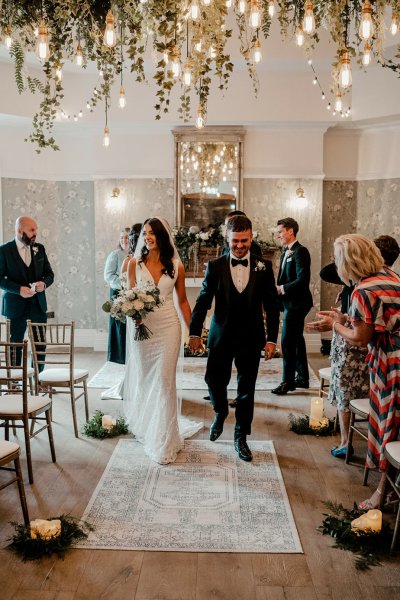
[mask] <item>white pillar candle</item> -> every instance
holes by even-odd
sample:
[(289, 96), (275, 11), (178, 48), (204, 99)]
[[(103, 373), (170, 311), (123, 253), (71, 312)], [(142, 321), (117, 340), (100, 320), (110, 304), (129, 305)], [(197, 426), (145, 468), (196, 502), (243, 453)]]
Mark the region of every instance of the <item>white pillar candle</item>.
[(102, 427), (109, 430), (113, 428), (116, 424), (116, 419), (115, 419), (110, 415), (103, 415), (102, 418)]
[(322, 398), (318, 397), (312, 397), (311, 400), (310, 411), (310, 415), (309, 422), (311, 427), (321, 427), (321, 423), (323, 416), (323, 402)]
[(59, 519), (49, 520), (37, 519), (30, 522), (31, 538), (35, 539), (39, 536), (44, 539), (50, 539), (59, 536), (61, 532), (61, 522)]
[(382, 528), (382, 512), (377, 509), (373, 509), (368, 511), (366, 515), (367, 521), (367, 526), (369, 530), (377, 532), (380, 532)]

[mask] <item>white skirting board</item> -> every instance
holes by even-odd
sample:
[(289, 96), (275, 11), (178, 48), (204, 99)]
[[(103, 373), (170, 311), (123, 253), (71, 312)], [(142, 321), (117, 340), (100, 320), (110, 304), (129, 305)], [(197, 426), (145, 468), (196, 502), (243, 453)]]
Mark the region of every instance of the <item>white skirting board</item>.
[[(85, 348), (93, 348), (94, 351), (107, 351), (107, 346), (108, 334), (107, 330), (101, 329), (97, 330), (93, 329), (75, 329), (75, 346)], [(305, 337), (307, 352), (312, 353), (319, 353), (321, 345), (321, 337), (319, 333), (305, 333), (304, 337)], [(280, 343), (280, 338), (278, 341), (278, 346)]]

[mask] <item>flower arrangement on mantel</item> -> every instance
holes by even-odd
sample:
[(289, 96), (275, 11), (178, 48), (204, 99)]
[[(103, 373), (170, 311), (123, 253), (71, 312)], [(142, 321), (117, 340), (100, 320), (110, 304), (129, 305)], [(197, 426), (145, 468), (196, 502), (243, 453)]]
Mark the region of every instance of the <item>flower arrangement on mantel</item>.
[[(201, 275), (204, 269), (204, 263), (212, 258), (216, 258), (222, 254), (225, 246), (226, 225), (222, 224), (216, 224), (201, 229), (194, 225), (190, 227), (184, 226), (174, 228), (172, 233), (174, 241), (186, 271), (194, 275)], [(268, 253), (272, 251), (276, 251), (278, 247), (275, 243), (266, 241), (261, 239), (257, 231), (253, 231), (253, 238), (260, 247), (263, 253)]]

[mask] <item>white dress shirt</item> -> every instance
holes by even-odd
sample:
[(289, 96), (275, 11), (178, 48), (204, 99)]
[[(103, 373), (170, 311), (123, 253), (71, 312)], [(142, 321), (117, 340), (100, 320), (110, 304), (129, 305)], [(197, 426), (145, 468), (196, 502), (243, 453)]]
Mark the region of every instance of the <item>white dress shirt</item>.
[(21, 241), (17, 238), (15, 238), (15, 239), (19, 253), (26, 266), (29, 267), (31, 263), (31, 251), (30, 246), (28, 246)]
[(250, 252), (247, 253), (241, 260), (247, 259), (248, 263), (247, 267), (239, 264), (233, 267), (231, 262), (232, 258), (239, 261), (230, 251), (230, 270), (233, 283), (238, 292), (242, 293), (246, 287), (249, 281), (250, 273)]

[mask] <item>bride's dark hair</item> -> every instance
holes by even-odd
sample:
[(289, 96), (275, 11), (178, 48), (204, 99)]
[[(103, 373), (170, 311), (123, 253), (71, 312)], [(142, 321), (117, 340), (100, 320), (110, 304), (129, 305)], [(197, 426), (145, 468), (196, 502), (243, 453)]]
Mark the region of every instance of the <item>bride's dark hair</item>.
[[(164, 267), (162, 270), (163, 273), (168, 275), (172, 278), (174, 277), (175, 271), (172, 259), (174, 255), (174, 249), (170, 241), (169, 234), (167, 230), (159, 219), (155, 218), (151, 218), (144, 221), (143, 228), (147, 224), (150, 226), (156, 238), (158, 248), (160, 252), (160, 261)], [(141, 252), (141, 260), (144, 261), (150, 252), (144, 243)]]

